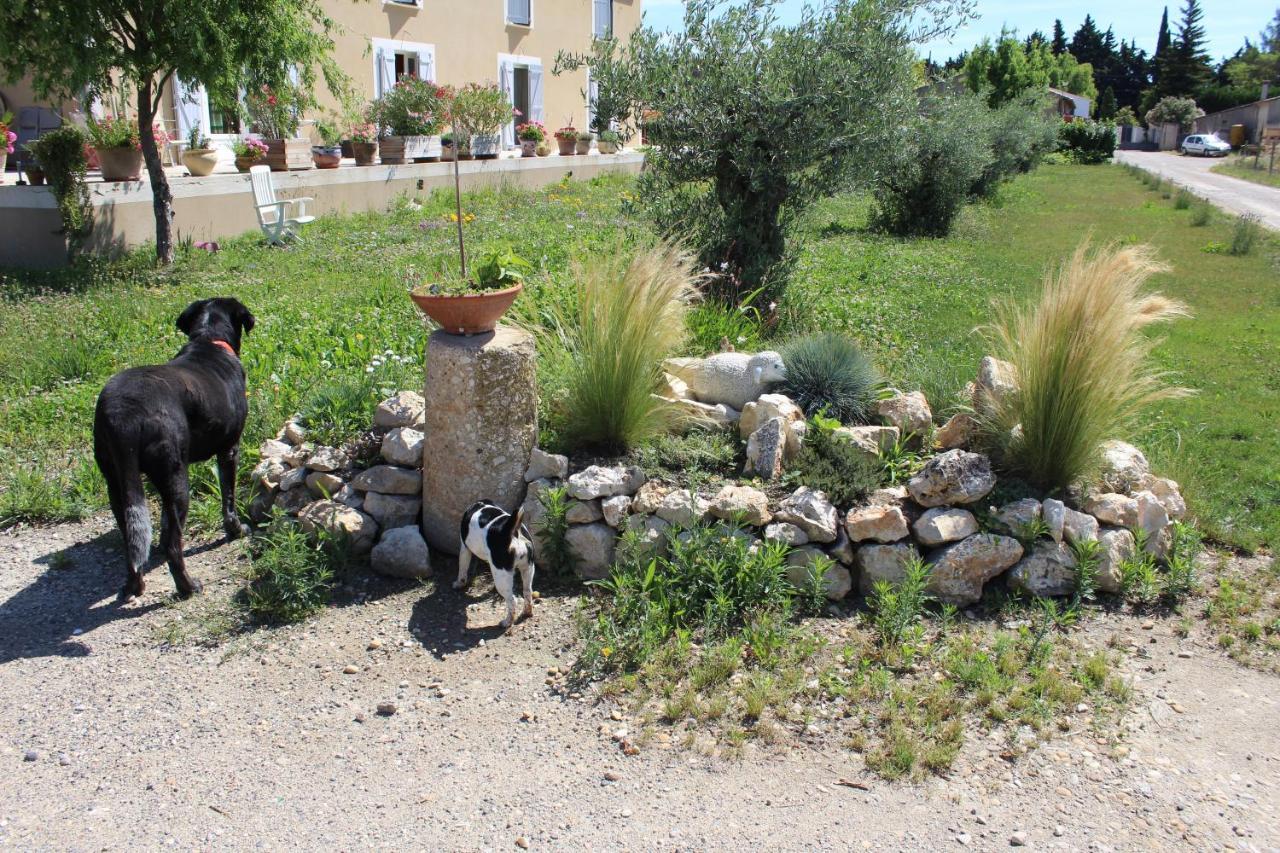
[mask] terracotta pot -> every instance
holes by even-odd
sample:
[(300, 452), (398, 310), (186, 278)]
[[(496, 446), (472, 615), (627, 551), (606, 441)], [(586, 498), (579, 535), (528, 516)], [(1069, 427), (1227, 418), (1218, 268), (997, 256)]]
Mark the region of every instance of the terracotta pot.
[(235, 165), (238, 171), (242, 173), (247, 173), (252, 166), (257, 165), (262, 158), (249, 156), (237, 156), (235, 159)]
[(193, 177), (202, 177), (211, 174), (217, 166), (218, 160), (218, 152), (213, 149), (189, 149), (183, 153), (182, 158), (183, 164)]
[(574, 154), (583, 155), (589, 154), (591, 146), (591, 140), (589, 139), (579, 139), (575, 141)]
[(478, 334), (492, 331), (523, 289), (522, 283), (502, 290), (459, 295), (434, 295), (411, 290), (411, 297), (420, 310), (438, 324), (444, 331), (454, 334)]
[(558, 154), (561, 156), (569, 156), (575, 154), (576, 142), (576, 136), (568, 138), (556, 137), (558, 148)]
[(118, 147), (114, 148), (99, 149), (98, 153), (103, 182), (132, 181), (139, 181), (143, 162), (142, 150), (129, 147)]
[(501, 144), (500, 137), (496, 134), (478, 134), (472, 136), (470, 149), (472, 156), (476, 159), (494, 159), (498, 156)]
[(45, 175), (41, 167), (37, 165), (28, 165), (25, 172), (27, 177), (28, 183), (32, 186), (45, 186)]
[(313, 163), (317, 169), (335, 169), (339, 167), (341, 161), (342, 155), (340, 146), (312, 146), (312, 157)]
[(357, 166), (368, 166), (373, 165), (374, 158), (378, 155), (378, 142), (353, 142), (350, 143), (352, 154)]
[(269, 166), (274, 171), (309, 170), (313, 168), (310, 141), (304, 138), (292, 139), (270, 139), (262, 140), (267, 146), (268, 150), (262, 159), (262, 163)]
[(340, 143), (342, 157), (350, 159), (355, 157), (353, 150), (352, 145), (353, 144), (351, 140), (342, 140)]
[(616, 154), (619, 148), (619, 143), (605, 140), (597, 140), (597, 148), (600, 154)]

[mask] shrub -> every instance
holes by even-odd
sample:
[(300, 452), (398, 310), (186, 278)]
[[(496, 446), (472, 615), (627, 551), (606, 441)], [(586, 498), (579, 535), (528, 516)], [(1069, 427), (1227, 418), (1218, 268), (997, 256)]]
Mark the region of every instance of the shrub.
[(289, 519), (276, 516), (264, 533), (256, 537), (251, 549), (251, 560), (245, 597), (248, 610), (257, 618), (276, 622), (297, 622), (323, 607), (329, 599), (334, 571), (334, 545), (323, 539), (313, 540)]
[(1078, 118), (1073, 121), (1063, 123), (1059, 131), (1059, 148), (1070, 155), (1076, 162), (1084, 164), (1097, 164), (1105, 162), (1113, 156), (1116, 144), (1115, 125), (1108, 121), (1096, 121)]
[(1236, 219), (1233, 226), (1232, 240), (1229, 249), (1230, 255), (1241, 256), (1250, 254), (1261, 236), (1261, 231), (1257, 217), (1250, 214), (1243, 214)]
[(404, 77), (369, 106), (367, 116), (369, 122), (376, 125), (383, 135), (404, 136), (424, 135), (429, 136), (439, 133), (447, 118), (455, 96), (453, 90), (413, 77)]
[(1155, 127), (1170, 123), (1176, 124), (1181, 128), (1190, 127), (1196, 119), (1204, 115), (1203, 110), (1199, 109), (1195, 101), (1190, 98), (1181, 98), (1174, 96), (1168, 96), (1163, 98), (1151, 109), (1146, 113), (1145, 118), (1148, 126)]
[(1186, 307), (1157, 293), (1142, 293), (1142, 286), (1151, 275), (1164, 270), (1146, 246), (1110, 247), (1094, 250), (1083, 243), (1056, 274), (1046, 275), (1038, 304), (1000, 306), (990, 336), (998, 354), (1013, 364), (1021, 385), (1019, 391), (992, 402), (982, 415), (984, 431), (1001, 466), (1045, 490), (1065, 489), (1092, 471), (1101, 441), (1126, 433), (1138, 414), (1151, 403), (1186, 392), (1166, 386), (1148, 356), (1157, 342), (1142, 334), (1146, 326), (1186, 315)]
[(52, 193), (56, 199), (64, 232), (74, 250), (92, 227), (93, 209), (85, 181), (88, 161), (85, 151), (88, 137), (73, 124), (67, 124), (42, 136), (27, 146), (44, 170)]
[(896, 585), (884, 579), (875, 581), (868, 603), (872, 613), (872, 622), (881, 646), (885, 648), (895, 647), (910, 637), (923, 615), (924, 608), (930, 597), (926, 592), (930, 574), (930, 568), (917, 554), (906, 563), (902, 580)]
[(533, 534), (538, 537), (541, 545), (540, 554), (540, 568), (549, 569), (552, 577), (565, 578), (572, 575), (576, 558), (566, 538), (569, 527), (566, 515), (570, 505), (566, 486), (544, 488), (538, 495), (538, 499), (545, 511), (545, 516), (540, 524), (534, 526)]
[(790, 397), (810, 416), (820, 412), (845, 424), (865, 423), (876, 401), (883, 379), (869, 360), (849, 337), (836, 332), (820, 332), (793, 340), (784, 345), (781, 353), (788, 377), (779, 390)]
[(1193, 207), (1190, 218), (1190, 224), (1194, 227), (1202, 227), (1208, 224), (1212, 216), (1212, 209), (1210, 204), (1206, 201), (1201, 200)]
[(1194, 195), (1188, 190), (1184, 188), (1179, 190), (1175, 198), (1174, 208), (1180, 210), (1185, 210), (1190, 208), (1194, 199)]
[(1037, 93), (1023, 96), (992, 111), (989, 116), (988, 130), (992, 151), (992, 159), (972, 188), (972, 194), (979, 197), (990, 196), (1004, 180), (1034, 168), (1046, 154), (1055, 149), (1060, 122), (1058, 118), (1044, 109), (1044, 96)]
[(565, 379), (567, 387), (562, 407), (564, 437), (570, 444), (587, 445), (613, 451), (623, 450), (665, 430), (670, 420), (670, 406), (653, 396), (662, 378), (662, 360), (682, 344), (688, 302), (695, 296), (696, 278), (691, 257), (674, 243), (664, 242), (636, 252), (629, 262), (620, 250), (595, 254), (589, 262), (574, 264), (577, 283), (576, 316), (557, 315), (555, 332), (569, 356)]
[(881, 483), (883, 466), (878, 458), (871, 456), (834, 431), (840, 426), (840, 422), (815, 414), (809, 420), (804, 444), (799, 454), (784, 475), (784, 482), (793, 486), (802, 484), (825, 493), (834, 504), (841, 507), (852, 506)]
[(458, 90), (452, 103), (450, 116), (455, 133), (460, 137), (459, 143), (461, 148), (469, 148), (471, 135), (487, 135), (497, 133), (503, 123), (512, 118), (512, 107), (496, 84), (486, 84), (468, 83)]
[(926, 96), (921, 102), (919, 113), (909, 127), (909, 138), (896, 148), (893, 160), (872, 179), (872, 187), (876, 205), (875, 220), (879, 227), (901, 236), (946, 236), (974, 186), (994, 160), (986, 129), (987, 111), (981, 99), (966, 95)]

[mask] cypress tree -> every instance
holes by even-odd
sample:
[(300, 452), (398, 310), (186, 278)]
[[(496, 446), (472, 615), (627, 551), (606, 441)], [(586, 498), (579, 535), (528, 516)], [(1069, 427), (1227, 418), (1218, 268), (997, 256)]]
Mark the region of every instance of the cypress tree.
[(1151, 59), (1151, 69), (1150, 74), (1153, 81), (1158, 85), (1161, 77), (1161, 65), (1168, 51), (1171, 41), (1168, 19), (1168, 9), (1166, 5), (1163, 11), (1155, 49)]
[(1187, 0), (1177, 35), (1160, 61), (1160, 80), (1157, 87), (1159, 94), (1192, 98), (1211, 75), (1212, 70), (1205, 46), (1205, 30), (1202, 24), (1203, 13), (1198, 0)]
[(1053, 29), (1053, 33), (1051, 45), (1052, 52), (1055, 56), (1061, 54), (1067, 50), (1067, 42), (1063, 25), (1061, 19), (1055, 19)]

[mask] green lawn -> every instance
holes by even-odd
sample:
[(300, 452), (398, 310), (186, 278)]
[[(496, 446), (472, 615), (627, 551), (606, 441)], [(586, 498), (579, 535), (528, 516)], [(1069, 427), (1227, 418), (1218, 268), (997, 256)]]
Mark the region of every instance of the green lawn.
[(1280, 188), (1280, 160), (1276, 165), (1275, 171), (1271, 172), (1267, 171), (1268, 159), (1266, 155), (1260, 160), (1260, 169), (1253, 166), (1254, 158), (1250, 157), (1236, 158), (1212, 167), (1211, 171), (1268, 186)]
[[(997, 203), (970, 208), (952, 238), (904, 241), (866, 233), (866, 202), (856, 194), (829, 200), (809, 218), (792, 288), (780, 309), (779, 335), (807, 328), (845, 328), (858, 336), (899, 386), (924, 388), (939, 409), (972, 375), (984, 347), (973, 330), (985, 321), (992, 298), (1032, 293), (1045, 269), (1086, 238), (1152, 242), (1174, 269), (1157, 286), (1190, 303), (1197, 317), (1171, 327), (1157, 357), (1199, 395), (1164, 405), (1139, 441), (1160, 469), (1180, 480), (1207, 534), (1247, 549), (1280, 541), (1280, 419), (1280, 288), (1274, 240), (1244, 258), (1202, 251), (1211, 243), (1230, 244), (1230, 221), (1219, 214), (1204, 228), (1118, 168), (1052, 165), (1021, 178), (1003, 191)], [(245, 446), (257, 446), (318, 387), (370, 377), (369, 395), (419, 384), (425, 330), (401, 285), (401, 271), (411, 262), (430, 274), (450, 257), (449, 199), (436, 196), (419, 211), (403, 204), (390, 214), (321, 219), (307, 230), (308, 244), (285, 251), (263, 248), (255, 237), (226, 241), (220, 254), (190, 253), (171, 272), (152, 272), (144, 251), (123, 262), (55, 274), (0, 273), (0, 511), (0, 523), (26, 517), (55, 518), (100, 509), (104, 499), (88, 452), (95, 394), (107, 376), (125, 366), (167, 359), (182, 345), (172, 320), (191, 299), (237, 294), (260, 319), (244, 349), (252, 402)], [(475, 195), (465, 205), (477, 218), (466, 226), (473, 244), (507, 242), (542, 267), (515, 310), (531, 323), (566, 292), (568, 258), (575, 252), (610, 251), (629, 224), (629, 182), (614, 178), (532, 192), (512, 190)]]

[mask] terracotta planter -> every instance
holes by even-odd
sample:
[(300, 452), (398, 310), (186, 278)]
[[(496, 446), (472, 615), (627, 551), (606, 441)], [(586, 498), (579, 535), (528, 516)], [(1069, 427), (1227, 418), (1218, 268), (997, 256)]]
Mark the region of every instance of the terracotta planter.
[(535, 140), (520, 140), (521, 156), (524, 157), (537, 157), (537, 148), (538, 142)]
[(559, 156), (569, 156), (575, 154), (576, 142), (576, 137), (564, 138), (560, 137), (556, 137)]
[(218, 160), (218, 152), (214, 149), (189, 149), (183, 153), (182, 158), (183, 164), (193, 177), (202, 177), (211, 174), (217, 166)]
[(589, 139), (579, 139), (575, 141), (574, 154), (583, 155), (589, 154), (591, 146), (591, 140)]
[(341, 146), (312, 146), (312, 159), (314, 166), (318, 169), (335, 169), (339, 167), (342, 157)]
[(496, 134), (478, 134), (472, 136), (470, 149), (473, 159), (494, 159), (498, 156), (501, 144), (500, 137)]
[(247, 173), (251, 167), (260, 163), (262, 159), (258, 157), (242, 156), (235, 157), (235, 165), (238, 171), (242, 173)]
[(103, 182), (134, 181), (140, 180), (140, 175), (143, 164), (142, 150), (129, 147), (98, 149), (98, 155)]
[(433, 295), (416, 291), (411, 292), (411, 297), (420, 310), (438, 324), (444, 331), (454, 334), (478, 334), (492, 331), (523, 289), (522, 283), (502, 290), (460, 295)]
[(350, 146), (352, 154), (357, 166), (368, 166), (373, 165), (373, 162), (378, 152), (378, 143), (374, 142), (351, 142)]
[(354, 154), (351, 140), (342, 140), (340, 143), (342, 157), (347, 158), (354, 158)]
[(310, 141), (304, 138), (274, 139), (261, 140), (266, 144), (268, 149), (261, 162), (270, 167), (272, 171), (309, 170), (313, 168)]

